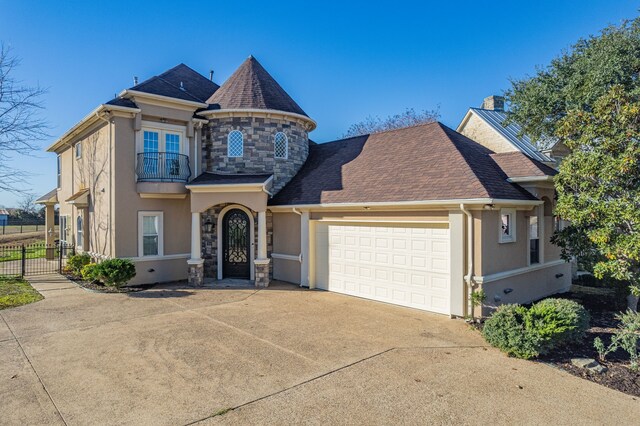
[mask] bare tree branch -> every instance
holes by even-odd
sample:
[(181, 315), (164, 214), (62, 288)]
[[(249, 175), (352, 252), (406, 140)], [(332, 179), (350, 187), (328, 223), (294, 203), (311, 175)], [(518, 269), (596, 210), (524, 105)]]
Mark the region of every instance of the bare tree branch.
[(23, 192), (22, 186), (29, 176), (26, 172), (18, 170), (10, 165), (13, 158), (13, 154), (26, 155), (40, 149), (39, 143), (48, 137), (48, 123), (39, 115), (44, 108), (42, 104), (42, 96), (48, 91), (38, 86), (32, 87), (23, 85), (21, 81), (14, 79), (13, 74), (20, 63), (19, 59), (13, 55), (10, 48), (0, 42), (0, 190), (12, 192)]
[(351, 137), (397, 129), (433, 122), (438, 120), (440, 116), (439, 107), (434, 110), (424, 110), (417, 113), (412, 107), (399, 114), (389, 116), (383, 120), (379, 117), (368, 116), (362, 121), (351, 125), (343, 137)]

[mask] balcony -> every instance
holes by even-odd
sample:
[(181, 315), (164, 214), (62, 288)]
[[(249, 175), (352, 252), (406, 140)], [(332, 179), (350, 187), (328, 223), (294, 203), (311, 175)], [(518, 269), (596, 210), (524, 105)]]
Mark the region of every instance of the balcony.
[(148, 152), (137, 154), (137, 164), (136, 171), (138, 182), (179, 182), (186, 183), (191, 175), (189, 156), (180, 154), (165, 152)]
[(175, 153), (163, 152), (147, 152), (137, 154), (137, 163), (136, 167), (137, 183), (137, 191), (142, 198), (184, 198), (188, 192), (185, 185), (191, 175), (189, 156)]

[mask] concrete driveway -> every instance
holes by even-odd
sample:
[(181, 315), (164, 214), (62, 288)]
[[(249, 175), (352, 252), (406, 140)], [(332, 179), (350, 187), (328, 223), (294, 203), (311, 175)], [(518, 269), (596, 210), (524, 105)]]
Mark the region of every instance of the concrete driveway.
[(636, 424), (640, 403), (629, 396), (580, 379), (548, 366), (508, 358), (489, 347), (462, 322), (418, 311), (325, 292), (302, 290), (282, 283), (265, 290), (243, 289), (231, 290), (159, 288), (129, 295), (92, 294), (56, 276), (42, 278), (33, 283), (45, 295), (45, 301), (0, 312), (0, 424), (173, 424), (300, 424), (475, 424), (480, 423), (519, 424)]

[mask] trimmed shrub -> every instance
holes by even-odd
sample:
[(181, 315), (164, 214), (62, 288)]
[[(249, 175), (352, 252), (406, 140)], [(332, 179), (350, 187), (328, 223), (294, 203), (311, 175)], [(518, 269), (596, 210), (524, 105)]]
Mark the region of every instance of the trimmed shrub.
[(135, 277), (136, 273), (135, 266), (131, 260), (114, 258), (106, 260), (96, 266), (96, 277), (107, 286), (120, 287), (127, 283), (130, 280)]
[(589, 314), (581, 305), (573, 301), (564, 299), (546, 299), (535, 304), (528, 309), (519, 305), (504, 305), (498, 308), (495, 312), (485, 323), (483, 330), (483, 337), (493, 346), (512, 356), (525, 359), (529, 359), (546, 354), (563, 345), (582, 338), (589, 326)]
[(81, 276), (82, 270), (83, 267), (91, 262), (91, 258), (87, 253), (77, 254), (73, 255), (68, 258), (67, 263), (65, 269), (66, 270), (70, 271), (73, 275), (77, 276)]
[(89, 263), (83, 267), (81, 272), (82, 278), (86, 281), (94, 282), (99, 280), (99, 274), (98, 276), (99, 271), (98, 264), (94, 263)]
[(552, 298), (545, 299), (533, 305), (529, 310), (527, 314), (528, 327), (535, 331), (542, 340), (543, 345), (541, 354), (572, 341), (578, 340), (583, 338), (587, 329), (589, 328), (590, 316), (584, 307), (575, 301), (565, 299)]
[(526, 359), (534, 358), (539, 355), (539, 343), (536, 335), (529, 332), (526, 327), (526, 322), (527, 308), (516, 304), (501, 305), (485, 322), (482, 332), (483, 336), (488, 343), (511, 356)]

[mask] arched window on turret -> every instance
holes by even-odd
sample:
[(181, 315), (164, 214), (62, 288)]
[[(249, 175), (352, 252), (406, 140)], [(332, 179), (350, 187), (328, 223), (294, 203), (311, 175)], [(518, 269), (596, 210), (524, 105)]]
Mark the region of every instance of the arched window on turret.
[(274, 141), (274, 154), (275, 158), (288, 159), (288, 140), (286, 135), (282, 132), (278, 132), (275, 136)]
[(243, 133), (237, 130), (233, 130), (228, 134), (227, 147), (227, 153), (228, 157), (243, 157)]

